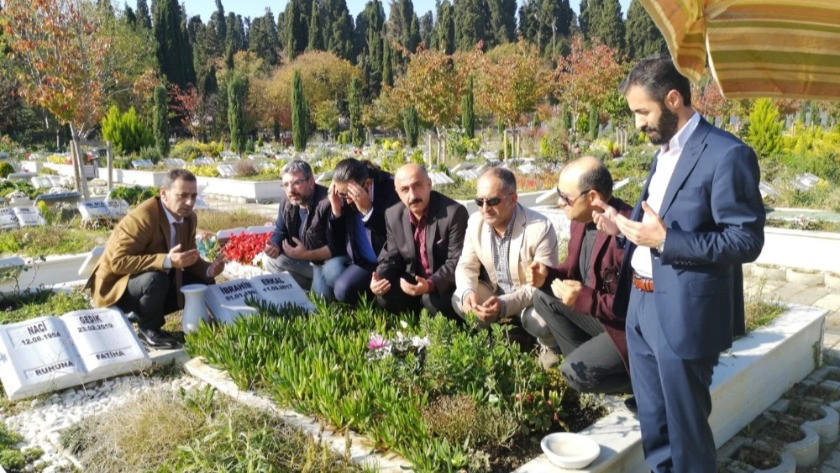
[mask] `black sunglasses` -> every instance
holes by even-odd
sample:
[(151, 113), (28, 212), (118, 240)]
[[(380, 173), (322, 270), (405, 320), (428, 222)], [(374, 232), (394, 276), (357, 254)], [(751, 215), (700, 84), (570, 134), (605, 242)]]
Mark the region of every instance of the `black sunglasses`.
[(485, 205), (492, 207), (498, 205), (501, 201), (503, 197), (501, 196), (490, 198), (475, 198), (474, 200), (477, 206), (481, 208)]
[(576, 197), (572, 198), (568, 196), (561, 191), (560, 192), (559, 186), (555, 188), (557, 194), (558, 194), (559, 198), (563, 200), (567, 206), (572, 206), (574, 202), (582, 196), (589, 192), (592, 189), (587, 189), (579, 193)]

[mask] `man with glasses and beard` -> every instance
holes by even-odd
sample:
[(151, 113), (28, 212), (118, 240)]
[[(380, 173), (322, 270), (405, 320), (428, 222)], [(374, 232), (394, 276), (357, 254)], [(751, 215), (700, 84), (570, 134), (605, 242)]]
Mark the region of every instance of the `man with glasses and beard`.
[(431, 316), (441, 312), (448, 317), (457, 319), (452, 307), (451, 300), (455, 285), (454, 271), (462, 251), (468, 213), (464, 206), (442, 194), (432, 190), (432, 182), (425, 168), (416, 164), (406, 164), (396, 171), (394, 180), (397, 193), (402, 201), (386, 210), (386, 225), (387, 241), (379, 257), (379, 264), (371, 279), (370, 289), (377, 298), (378, 304), (393, 313), (410, 312), (418, 313), (425, 308)]
[(720, 351), (731, 347), (733, 335), (744, 334), (744, 312), (742, 264), (755, 260), (763, 248), (765, 211), (759, 189), (759, 168), (755, 152), (737, 138), (709, 124), (691, 107), (690, 82), (679, 74), (670, 58), (640, 60), (620, 86), (635, 119), (637, 128), (646, 133), (652, 143), (660, 146), (641, 196), (629, 219), (603, 201), (595, 202), (604, 212), (592, 215), (599, 229), (612, 235), (622, 234), (626, 247), (613, 308), (617, 317), (625, 317), (632, 384), (638, 407), (644, 453), (648, 465), (654, 472), (717, 472), (714, 440), (708, 420), (712, 407), (709, 389)]
[(271, 258), (267, 263), (266, 270), (276, 273), (288, 271), (301, 287), (323, 297), (326, 290), (322, 269), (322, 263), (331, 257), (327, 230), (330, 212), (330, 206), (327, 196), (327, 188), (316, 184), (309, 164), (301, 160), (295, 160), (286, 164), (282, 170), (282, 180), (285, 198), (281, 200), (272, 238), (265, 244), (264, 253)]
[(462, 318), (468, 313), (474, 313), (480, 325), (487, 326), (496, 322), (508, 322), (519, 316), (522, 327), (542, 344), (548, 346), (554, 345), (554, 339), (545, 322), (533, 311), (532, 298), (536, 288), (530, 283), (531, 271), (530, 266), (534, 261), (553, 268), (557, 263), (558, 244), (554, 229), (546, 217), (518, 204), (515, 176), (511, 171), (500, 167), (495, 167), (484, 172), (478, 181), (475, 201), (479, 208), (468, 220), (463, 251), (455, 272), (456, 289), (452, 299), (453, 307)]
[[(593, 221), (593, 213), (602, 210), (592, 203), (596, 200), (607, 202), (625, 216), (629, 216), (632, 208), (620, 199), (612, 197), (613, 179), (601, 160), (591, 156), (577, 159), (567, 164), (560, 172), (557, 190), (560, 205), (571, 222), (567, 258), (557, 267), (553, 268), (536, 261), (531, 265), (533, 286), (542, 289), (534, 293), (533, 304), (536, 311), (547, 324), (564, 359), (560, 371), (569, 384), (580, 392), (607, 393), (630, 393), (624, 319), (613, 315), (612, 307), (623, 251), (616, 244), (616, 237), (598, 231)], [(558, 362), (558, 357), (547, 352), (539, 358), (545, 369)]]
[(149, 348), (173, 349), (179, 346), (178, 341), (162, 330), (166, 315), (184, 307), (184, 298), (179, 289), (184, 285), (195, 283), (214, 284), (214, 278), (222, 272), (225, 266), (222, 254), (213, 263), (202, 260), (196, 248), (195, 239), (197, 218), (193, 210), (197, 196), (197, 183), (194, 175), (183, 169), (173, 169), (167, 173), (160, 187), (160, 196), (151, 198), (140, 204), (120, 221), (109, 237), (103, 255), (84, 288), (91, 290), (93, 303), (96, 307), (117, 306), (126, 313), (134, 312), (138, 320), (138, 338)]

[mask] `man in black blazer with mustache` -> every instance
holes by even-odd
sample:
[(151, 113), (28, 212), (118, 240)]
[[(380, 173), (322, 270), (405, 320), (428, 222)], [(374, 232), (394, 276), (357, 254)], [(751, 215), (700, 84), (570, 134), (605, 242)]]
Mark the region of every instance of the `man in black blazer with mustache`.
[(370, 288), (382, 307), (393, 313), (410, 312), (419, 313), (424, 307), (432, 316), (438, 312), (459, 321), (450, 301), (455, 288), (455, 268), (463, 248), (464, 236), (468, 219), (468, 212), (464, 206), (441, 194), (431, 190), (432, 184), (427, 172), (421, 165), (407, 163), (396, 172), (394, 182), (401, 201), (388, 209), (385, 216), (387, 241), (379, 256), (379, 264), (371, 279)]

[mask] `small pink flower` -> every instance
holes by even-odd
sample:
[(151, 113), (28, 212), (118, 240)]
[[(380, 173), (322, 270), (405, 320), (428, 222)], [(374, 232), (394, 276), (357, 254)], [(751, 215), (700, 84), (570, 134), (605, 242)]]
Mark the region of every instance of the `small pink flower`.
[(370, 336), (367, 348), (372, 351), (380, 350), (389, 348), (390, 344), (388, 340), (377, 334), (374, 333)]

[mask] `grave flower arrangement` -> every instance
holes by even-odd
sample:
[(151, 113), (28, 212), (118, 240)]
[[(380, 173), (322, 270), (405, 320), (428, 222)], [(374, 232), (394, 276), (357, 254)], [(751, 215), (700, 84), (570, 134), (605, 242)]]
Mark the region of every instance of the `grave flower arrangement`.
[(243, 233), (236, 235), (232, 235), (222, 250), (228, 261), (232, 261), (247, 265), (254, 263), (255, 257), (263, 251), (266, 243), (271, 237), (273, 232), (258, 234), (249, 234)]
[(221, 250), (218, 240), (215, 234), (211, 232), (203, 231), (196, 238), (196, 245), (200, 255), (204, 260), (212, 261), (216, 258)]

